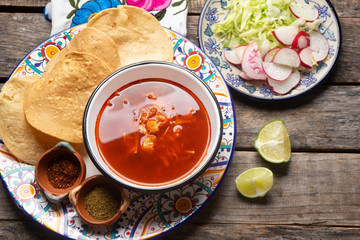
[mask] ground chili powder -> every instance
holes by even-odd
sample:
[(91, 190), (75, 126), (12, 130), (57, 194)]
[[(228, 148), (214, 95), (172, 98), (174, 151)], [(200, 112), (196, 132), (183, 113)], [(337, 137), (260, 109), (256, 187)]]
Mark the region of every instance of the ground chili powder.
[(65, 189), (71, 187), (75, 183), (78, 178), (80, 174), (80, 163), (75, 159), (71, 156), (63, 154), (60, 154), (50, 160), (48, 165), (47, 172), (48, 178), (50, 183), (54, 188), (61, 189)]

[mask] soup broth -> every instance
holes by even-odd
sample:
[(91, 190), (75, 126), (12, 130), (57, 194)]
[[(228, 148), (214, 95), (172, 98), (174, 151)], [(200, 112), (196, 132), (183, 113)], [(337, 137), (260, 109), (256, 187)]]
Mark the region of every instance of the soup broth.
[(145, 184), (160, 184), (172, 181), (187, 175), (199, 164), (205, 155), (210, 141), (210, 123), (208, 115), (204, 106), (195, 94), (177, 83), (163, 79), (142, 79), (127, 85), (114, 92), (104, 104), (98, 116), (96, 124), (96, 139), (99, 150), (106, 164), (116, 173), (124, 177), (129, 181)]

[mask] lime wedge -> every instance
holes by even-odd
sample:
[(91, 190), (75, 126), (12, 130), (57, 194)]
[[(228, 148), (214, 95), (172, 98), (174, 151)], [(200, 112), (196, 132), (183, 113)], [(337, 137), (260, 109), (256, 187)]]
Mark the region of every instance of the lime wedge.
[(255, 167), (257, 168), (252, 168), (247, 170), (239, 175), (235, 180), (236, 186), (239, 192), (244, 196), (249, 198), (262, 197), (272, 188), (273, 184), (273, 175), (272, 171), (267, 168), (261, 167)]
[(262, 128), (259, 132), (257, 137), (254, 143), (255, 148), (264, 159), (272, 163), (276, 163), (289, 162), (291, 155), (291, 148), (290, 139), (285, 125), (282, 120), (276, 120), (268, 123), (264, 126)]

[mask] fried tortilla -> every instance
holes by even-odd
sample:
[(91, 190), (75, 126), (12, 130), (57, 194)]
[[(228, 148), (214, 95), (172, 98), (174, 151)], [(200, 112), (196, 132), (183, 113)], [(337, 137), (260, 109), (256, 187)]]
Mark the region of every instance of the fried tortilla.
[(77, 34), (69, 43), (65, 48), (54, 56), (48, 63), (45, 68), (44, 74), (51, 72), (55, 65), (68, 53), (73, 51), (80, 52), (84, 52), (92, 54), (100, 58), (114, 71), (121, 67), (120, 58), (118, 52), (116, 43), (111, 39), (108, 35), (101, 31), (96, 29), (97, 28), (86, 27)]
[(132, 6), (121, 5), (116, 8), (112, 8), (101, 11), (90, 19), (86, 27), (93, 27), (109, 35), (116, 43), (120, 57), (121, 65), (124, 66), (134, 63), (147, 60), (155, 60), (171, 62), (173, 61), (173, 46), (167, 34), (164, 29), (156, 18), (148, 12), (140, 8)]
[(40, 75), (33, 75), (35, 76), (19, 77), (15, 77), (6, 82), (2, 88), (0, 95), (0, 135), (8, 150), (20, 161), (35, 165), (41, 154), (48, 149), (56, 144), (59, 140), (45, 134), (41, 134), (37, 130), (32, 128), (26, 120), (23, 106), (24, 98), (24, 94), (26, 90), (31, 84), (39, 79)]
[(74, 143), (83, 143), (82, 130), (82, 123), (84, 110), (88, 100), (93, 91), (98, 84), (109, 75), (112, 71), (102, 60), (95, 55), (83, 52), (69, 52), (62, 58), (59, 61), (48, 74), (32, 84), (25, 93), (24, 105), (25, 115), (28, 122), (36, 129), (44, 133), (63, 140)]

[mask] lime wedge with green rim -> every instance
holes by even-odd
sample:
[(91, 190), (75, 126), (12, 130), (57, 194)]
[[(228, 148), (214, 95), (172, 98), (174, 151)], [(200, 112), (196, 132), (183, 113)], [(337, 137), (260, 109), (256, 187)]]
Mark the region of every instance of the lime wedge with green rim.
[(239, 192), (244, 196), (249, 198), (262, 197), (272, 188), (273, 184), (273, 175), (272, 171), (267, 168), (261, 167), (255, 167), (257, 168), (252, 168), (247, 170), (239, 175), (235, 180), (236, 186)]
[(282, 120), (276, 120), (268, 123), (264, 126), (262, 128), (259, 132), (257, 137), (254, 143), (255, 148), (264, 159), (272, 163), (276, 163), (289, 162), (291, 155), (291, 148), (290, 139), (285, 125)]

